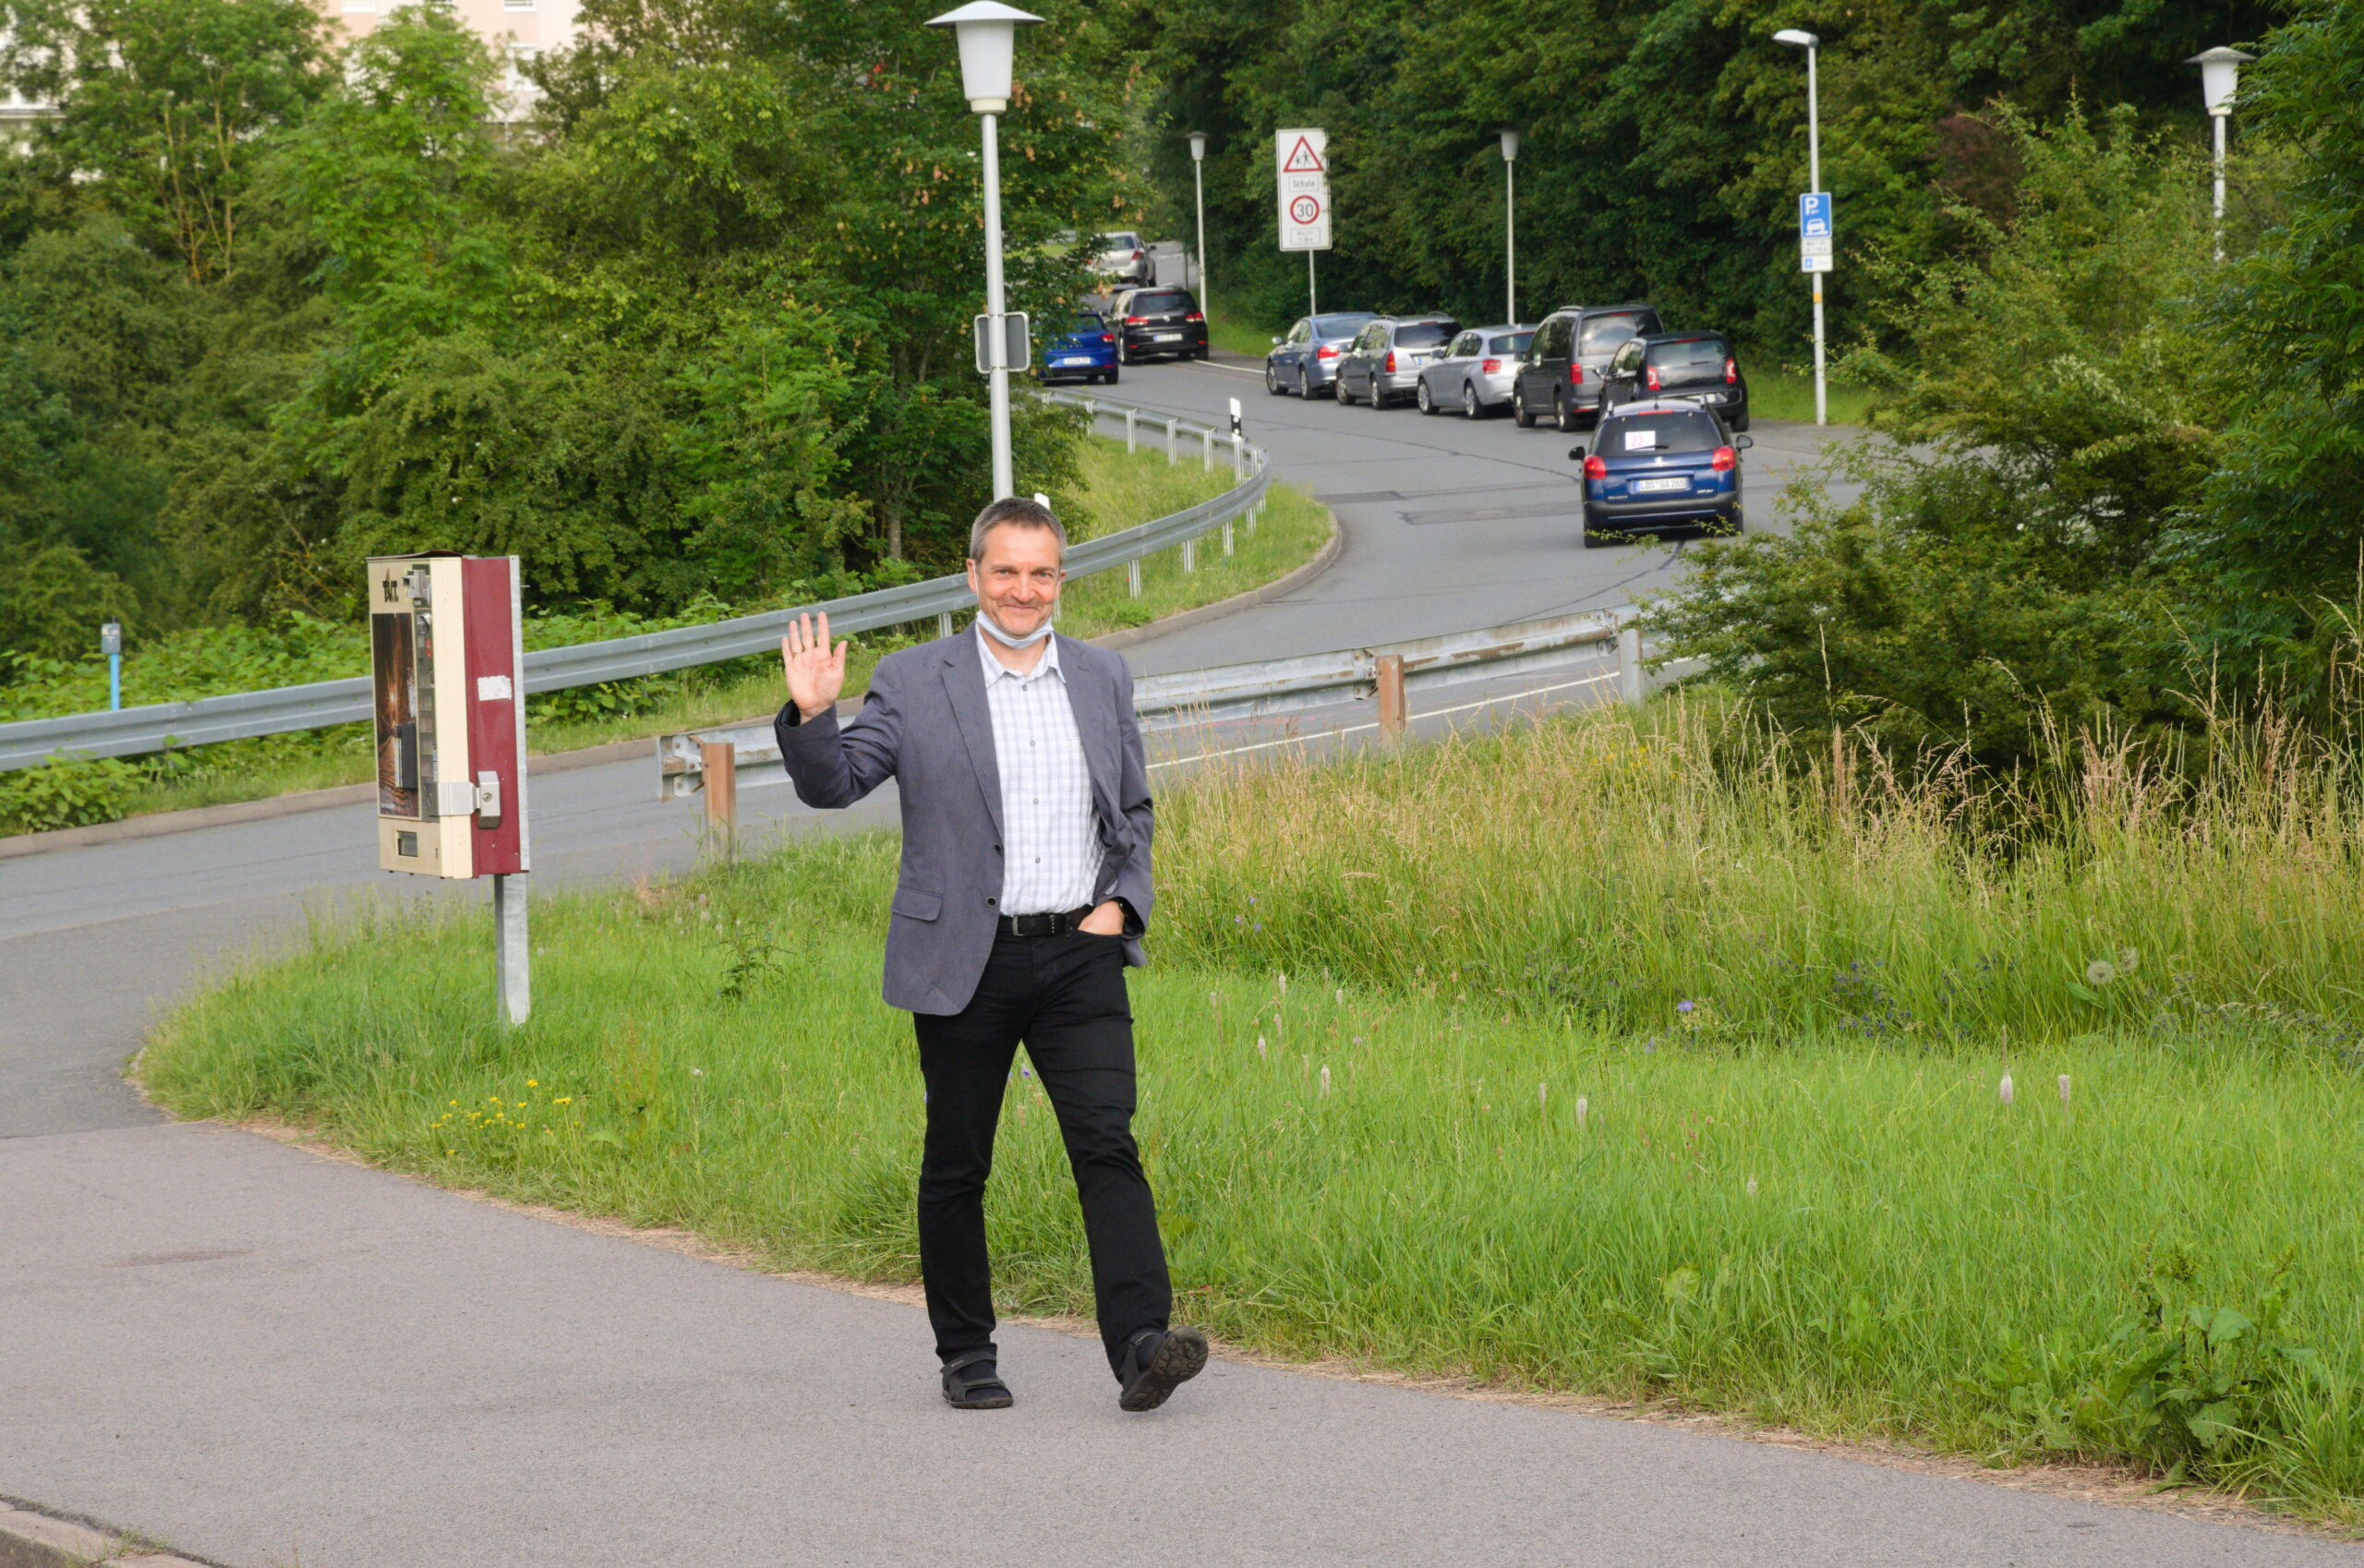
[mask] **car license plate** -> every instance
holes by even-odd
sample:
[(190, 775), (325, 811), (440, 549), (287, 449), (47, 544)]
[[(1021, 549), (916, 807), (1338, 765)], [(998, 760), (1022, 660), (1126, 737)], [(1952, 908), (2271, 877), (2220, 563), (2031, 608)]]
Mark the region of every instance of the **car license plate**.
[(1161, 342), (1179, 341), (1181, 334), (1177, 332), (1161, 332), (1152, 335), (1152, 341)]
[(1070, 367), (1090, 366), (1093, 361), (1088, 357), (1076, 356), (1060, 358), (1055, 362), (1061, 367)]
[(1688, 489), (1692, 484), (1688, 477), (1675, 476), (1670, 477), (1641, 479), (1633, 482), (1631, 488), (1637, 493), (1658, 493)]

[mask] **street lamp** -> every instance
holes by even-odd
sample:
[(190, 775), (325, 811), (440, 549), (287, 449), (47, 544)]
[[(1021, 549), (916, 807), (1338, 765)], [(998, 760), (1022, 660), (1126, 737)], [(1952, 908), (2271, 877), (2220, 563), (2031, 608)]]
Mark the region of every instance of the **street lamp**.
[(1209, 137), (1206, 132), (1193, 131), (1187, 134), (1193, 163), (1197, 228), (1197, 303), (1202, 317), (1212, 323), (1212, 316), (1206, 283), (1207, 272), (1203, 195), (1203, 163)]
[(2256, 57), (2230, 47), (2219, 46), (2202, 53), (2185, 62), (2201, 67), (2204, 103), (2213, 125), (2213, 205), (2215, 261), (2225, 260), (2222, 235), (2225, 210), (2228, 119), (2236, 94), (2239, 67)]
[(1505, 236), (1506, 321), (1514, 326), (1518, 320), (1515, 304), (1514, 245), (1514, 164), (1522, 138), (1517, 130), (1505, 127), (1499, 131), (1502, 154), (1505, 167)]
[[(1773, 42), (1806, 50), (1810, 174), (1809, 190), (1818, 194), (1823, 190), (1819, 174), (1817, 58), (1819, 40), (1815, 34), (1794, 29), (1784, 29), (1773, 34)], [(1826, 364), (1823, 274), (1816, 270), (1809, 272), (1813, 301), (1815, 425), (1827, 425)]]
[(985, 260), (990, 430), (994, 499), (1013, 495), (1007, 348), (998, 162), (997, 117), (1007, 109), (1012, 85), (1016, 27), (1043, 19), (995, 0), (974, 0), (927, 22), (926, 26), (954, 28), (961, 65), (965, 95), (982, 123), (982, 173)]

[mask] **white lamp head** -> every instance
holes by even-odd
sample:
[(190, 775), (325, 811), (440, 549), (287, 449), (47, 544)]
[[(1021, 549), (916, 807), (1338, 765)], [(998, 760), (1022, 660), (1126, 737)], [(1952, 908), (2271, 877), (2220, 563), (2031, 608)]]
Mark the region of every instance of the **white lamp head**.
[(1499, 131), (1502, 157), (1506, 163), (1514, 162), (1520, 148), (1521, 133), (1515, 129), (1505, 127)]
[(1818, 47), (1819, 40), (1817, 35), (1797, 29), (1784, 29), (1772, 35), (1773, 42), (1788, 45), (1811, 49)]
[(1207, 133), (1197, 131), (1187, 133), (1192, 157), (1194, 161), (1203, 161), (1209, 139)]
[(2219, 46), (2206, 51), (2185, 63), (2201, 66), (2203, 96), (2208, 114), (2217, 116), (2229, 115), (2236, 93), (2239, 66), (2255, 59), (2253, 55), (2228, 47)]
[(1041, 22), (1042, 18), (995, 0), (976, 0), (930, 20), (925, 26), (954, 28), (963, 72), (964, 92), (973, 112), (995, 115), (1006, 111), (1012, 90), (1016, 27)]

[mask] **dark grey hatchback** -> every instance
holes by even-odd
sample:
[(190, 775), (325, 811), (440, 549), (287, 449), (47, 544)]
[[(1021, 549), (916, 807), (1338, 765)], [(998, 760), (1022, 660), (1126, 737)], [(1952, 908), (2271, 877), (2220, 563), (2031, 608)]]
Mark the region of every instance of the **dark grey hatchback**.
[(1621, 404), (1648, 398), (1683, 398), (1715, 410), (1731, 431), (1746, 431), (1750, 423), (1748, 388), (1732, 347), (1720, 333), (1697, 332), (1645, 335), (1628, 341), (1615, 355), (1602, 377), (1600, 405), (1604, 414)]

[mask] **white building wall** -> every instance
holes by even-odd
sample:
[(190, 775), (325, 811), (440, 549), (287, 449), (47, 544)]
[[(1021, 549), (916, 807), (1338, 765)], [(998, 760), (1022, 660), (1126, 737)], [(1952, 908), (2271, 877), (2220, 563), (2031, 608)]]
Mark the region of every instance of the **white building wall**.
[[(521, 117), (530, 106), (531, 88), (517, 68), (517, 62), (573, 42), (579, 0), (442, 0), (443, 4), (512, 62), (505, 86), (511, 97), (508, 117)], [(406, 0), (315, 0), (353, 36), (366, 35)]]

